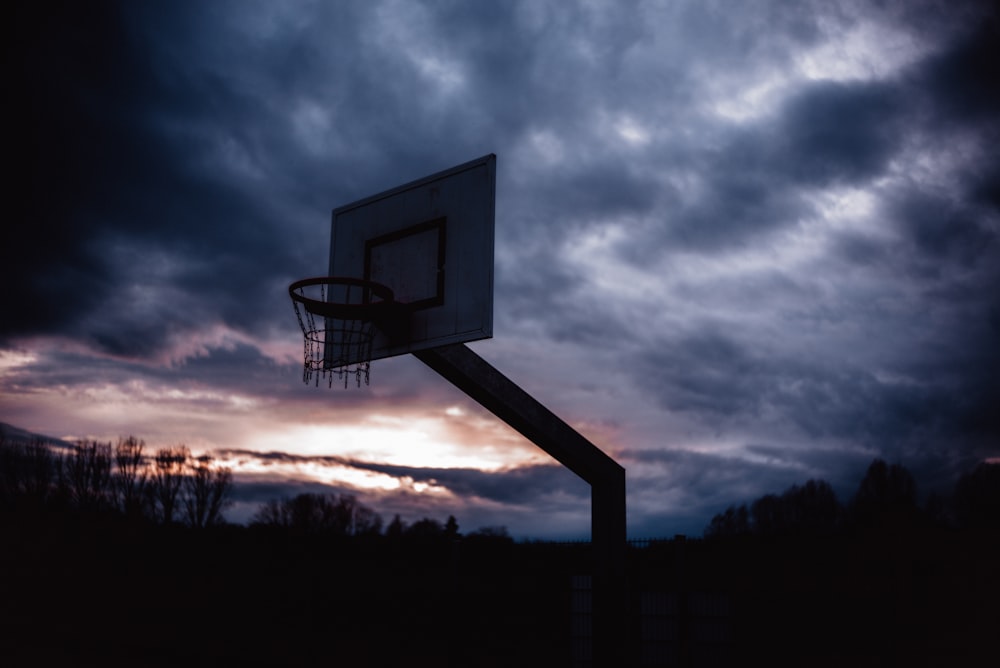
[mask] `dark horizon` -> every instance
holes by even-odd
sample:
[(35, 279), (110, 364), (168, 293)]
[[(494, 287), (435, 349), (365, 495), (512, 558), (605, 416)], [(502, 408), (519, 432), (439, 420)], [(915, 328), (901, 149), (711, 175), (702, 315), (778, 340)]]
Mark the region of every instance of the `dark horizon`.
[[(60, 466), (43, 466), (46, 449), (0, 447), (0, 535), (12, 540), (0, 554), (0, 568), (19, 577), (5, 579), (0, 598), (0, 622), (8, 632), (4, 656), (16, 663), (99, 663), (104, 666), (254, 663), (313, 666), (320, 658), (358, 665), (398, 665), (406, 661), (444, 666), (480, 665), (491, 661), (506, 665), (585, 666), (600, 648), (594, 575), (598, 551), (589, 544), (514, 541), (501, 529), (462, 532), (452, 517), (444, 524), (427, 519), (405, 528), (396, 518), (384, 528), (351, 499), (305, 495), (271, 505), (250, 528), (197, 519), (195, 498), (181, 494), (188, 520), (175, 523), (158, 510), (148, 517), (130, 511), (135, 473), (124, 455), (137, 453), (138, 440), (126, 440), (104, 454), (116, 461), (113, 476), (76, 476), (102, 450), (81, 448)], [(956, 525), (915, 504), (913, 481), (902, 468), (874, 461), (839, 521), (830, 511), (831, 490), (812, 484), (754, 502), (752, 529), (720, 521), (710, 537), (633, 543), (625, 552), (627, 583), (618, 620), (622, 632), (616, 665), (731, 665), (761, 661), (784, 666), (816, 661), (918, 665), (980, 661), (992, 655), (992, 628), (1000, 578), (992, 565), (1000, 556), (1000, 464), (985, 465), (964, 479)], [(56, 485), (39, 484), (47, 470)]]
[[(158, 478), (161, 457), (180, 465), (175, 472), (185, 484), (179, 487), (175, 521), (196, 528), (206, 525), (271, 526), (293, 530), (301, 521), (314, 522), (321, 506), (332, 504), (322, 515), (364, 518), (336, 521), (352, 525), (350, 535), (389, 536), (393, 533), (419, 531), (422, 535), (461, 536), (463, 523), (451, 513), (446, 518), (393, 512), (390, 521), (381, 508), (369, 507), (351, 491), (323, 485), (256, 484), (235, 479), (225, 461), (183, 447), (151, 449), (138, 436), (120, 437), (117, 442), (81, 441), (74, 443), (59, 442), (0, 423), (0, 495), (10, 511), (19, 509), (16, 499), (34, 489), (43, 495), (31, 503), (53, 504), (49, 511), (68, 513), (99, 511), (161, 524), (174, 523), (160, 511), (160, 493), (151, 491)], [(670, 533), (668, 526), (659, 534), (628, 539), (629, 546), (646, 545), (673, 539), (826, 536), (879, 526), (871, 518), (883, 512), (905, 522), (945, 528), (993, 526), (1000, 505), (1000, 463), (981, 463), (961, 475), (951, 490), (922, 494), (912, 474), (904, 465), (875, 458), (850, 495), (841, 498), (825, 479), (811, 479), (718, 509), (710, 521), (698, 533)], [(189, 507), (192, 501), (187, 485), (202, 464), (210, 474), (205, 483), (217, 487), (217, 507), (196, 522)], [(105, 461), (95, 468), (108, 471), (106, 476), (85, 480), (95, 487), (86, 496), (105, 501), (100, 508), (81, 507), (70, 490), (80, 482), (71, 478), (84, 460), (94, 469), (93, 457)], [(590, 543), (589, 535), (545, 541), (541, 536), (511, 536), (505, 523), (464, 529), (466, 536), (484, 535), (524, 542)], [(238, 503), (247, 506), (235, 520), (229, 511)], [(123, 488), (117, 479), (131, 480)], [(136, 498), (129, 502), (126, 488)], [(307, 531), (327, 530), (318, 526)]]

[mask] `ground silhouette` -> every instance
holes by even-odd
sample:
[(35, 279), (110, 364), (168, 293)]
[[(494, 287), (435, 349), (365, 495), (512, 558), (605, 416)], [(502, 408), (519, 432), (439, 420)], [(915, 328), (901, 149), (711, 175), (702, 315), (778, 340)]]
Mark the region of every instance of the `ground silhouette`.
[[(482, 665), (585, 666), (588, 652), (590, 545), (513, 541), (501, 526), (462, 533), (458, 520), (426, 518), (408, 525), (397, 516), (387, 526), (349, 495), (305, 495), (265, 504), (250, 527), (205, 521), (186, 513), (136, 512), (141, 475), (133, 463), (137, 440), (116, 450), (88, 444), (70, 453), (43, 453), (40, 443), (0, 444), (0, 617), (4, 665), (236, 665), (467, 666)], [(702, 539), (683, 537), (632, 544), (627, 553), (628, 604), (624, 614), (630, 662), (642, 666), (829, 665), (971, 665), (990, 655), (1000, 596), (1000, 535), (996, 521), (996, 465), (983, 464), (963, 477), (951, 498), (933, 507), (918, 508), (907, 471), (875, 461), (848, 504), (840, 505), (823, 481), (811, 481), (720, 514)], [(175, 504), (197, 489), (183, 477)], [(102, 458), (111, 453), (110, 473)]]

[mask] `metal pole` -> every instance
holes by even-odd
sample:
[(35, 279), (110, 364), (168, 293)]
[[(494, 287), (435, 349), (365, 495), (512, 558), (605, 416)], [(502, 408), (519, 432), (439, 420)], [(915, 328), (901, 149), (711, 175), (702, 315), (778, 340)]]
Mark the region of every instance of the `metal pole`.
[(591, 536), (595, 571), (593, 575), (594, 619), (594, 665), (622, 665), (625, 659), (625, 616), (626, 612), (625, 581), (626, 516), (625, 469), (462, 343), (414, 352), (416, 357), (590, 484), (592, 509)]

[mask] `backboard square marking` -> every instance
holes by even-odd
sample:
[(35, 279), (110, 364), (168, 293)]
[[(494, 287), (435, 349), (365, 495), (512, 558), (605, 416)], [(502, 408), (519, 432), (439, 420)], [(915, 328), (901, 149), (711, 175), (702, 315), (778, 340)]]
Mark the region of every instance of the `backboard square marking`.
[(365, 278), (385, 285), (393, 290), (396, 300), (414, 311), (444, 304), (446, 236), (446, 218), (438, 218), (367, 240), (365, 244)]

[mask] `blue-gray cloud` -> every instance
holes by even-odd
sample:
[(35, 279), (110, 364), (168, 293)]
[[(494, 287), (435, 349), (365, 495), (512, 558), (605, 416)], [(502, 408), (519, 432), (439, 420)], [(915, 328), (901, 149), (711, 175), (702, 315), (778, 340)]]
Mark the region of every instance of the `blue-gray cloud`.
[[(500, 348), (500, 366), (524, 364), (526, 383), (555, 388), (574, 419), (614, 425), (625, 442), (612, 444), (636, 469), (632, 523), (647, 527), (682, 515), (659, 509), (656, 479), (642, 475), (667, 461), (691, 473), (725, 463), (730, 488), (748, 494), (782, 489), (800, 472), (843, 480), (870, 455), (882, 452), (932, 476), (997, 453), (1000, 346), (1000, 166), (992, 149), (1000, 138), (999, 19), (988, 3), (769, 3), (734, 6), (637, 2), (568, 7), (537, 2), (441, 5), (430, 3), (200, 3), (21, 6), (11, 15), (10, 120), (13, 205), (0, 235), (1, 350), (24, 360), (0, 368), (0, 388), (13, 406), (46, 389), (141, 383), (219, 397), (239, 394), (310, 415), (332, 402), (297, 383), (300, 372), (274, 345), (299, 336), (285, 290), (290, 280), (324, 271), (332, 207), (489, 152), (498, 153), (496, 332), (521, 338)], [(559, 494), (580, 498), (578, 482), (546, 466), (497, 473), (352, 462), (352, 466), (444, 484), (460, 496), (511, 507)], [(363, 413), (367, 404), (399, 410), (455, 399), (405, 363), (376, 378), (377, 392), (337, 397), (336, 419)], [(746, 457), (693, 453), (695, 436), (657, 452), (659, 436), (715, 432)], [(721, 498), (689, 475), (689, 522)]]

